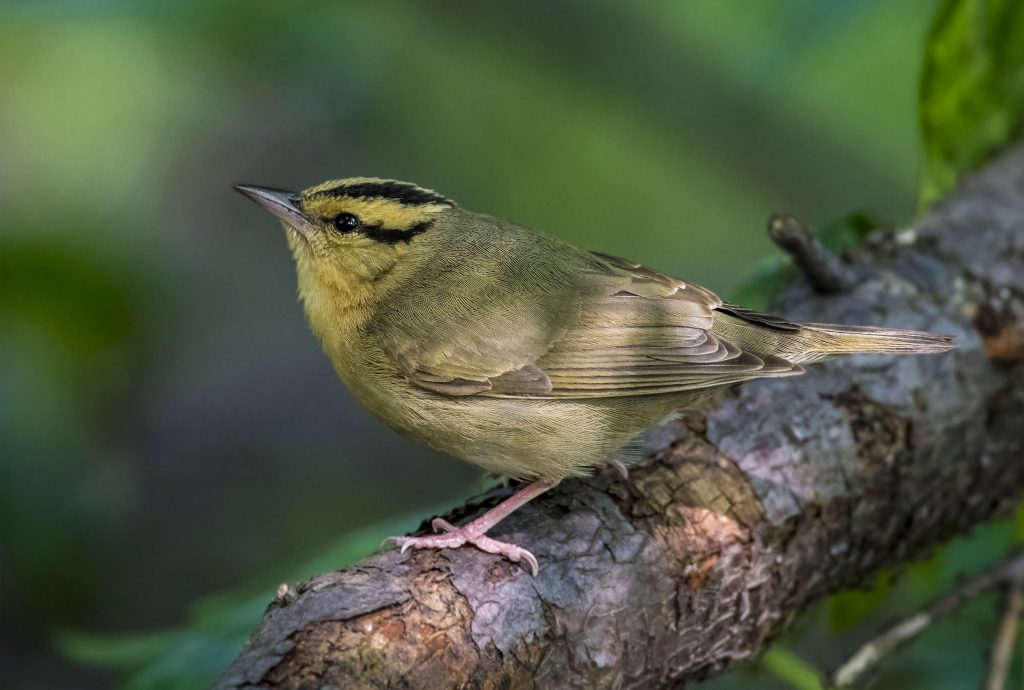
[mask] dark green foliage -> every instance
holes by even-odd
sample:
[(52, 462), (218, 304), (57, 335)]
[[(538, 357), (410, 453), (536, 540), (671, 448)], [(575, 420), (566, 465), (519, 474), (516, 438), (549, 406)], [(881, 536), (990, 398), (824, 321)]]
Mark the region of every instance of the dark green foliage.
[(961, 174), (976, 168), (1019, 135), (1024, 121), (1024, 4), (1016, 0), (945, 0), (936, 15), (929, 32), (920, 86), (920, 114), (925, 160), (921, 191), (922, 203), (929, 204), (951, 189)]
[[(84, 663), (106, 666), (119, 670), (122, 679), (121, 690), (197, 690), (209, 686), (237, 655), (274, 596), (274, 587), (256, 588), (251, 594), (234, 593), (206, 598), (192, 607), (184, 624), (173, 630), (131, 635), (105, 636), (75, 631), (61, 632), (56, 639), (57, 647), (65, 654)], [(341, 568), (374, 551), (385, 537), (414, 529), (419, 518), (410, 517), (397, 519), (352, 532), (336, 545), (326, 550), (314, 560), (290, 571), (281, 581), (292, 583), (319, 573)]]

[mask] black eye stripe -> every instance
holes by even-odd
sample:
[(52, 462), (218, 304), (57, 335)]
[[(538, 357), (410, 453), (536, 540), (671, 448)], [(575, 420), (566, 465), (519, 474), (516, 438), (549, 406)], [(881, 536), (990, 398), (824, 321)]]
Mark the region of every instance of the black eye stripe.
[(355, 214), (343, 212), (333, 218), (330, 222), (334, 229), (341, 234), (346, 234), (354, 232), (358, 232), (375, 241), (386, 244), (396, 244), (400, 242), (409, 243), (414, 236), (421, 234), (429, 228), (431, 223), (427, 221), (418, 223), (407, 229), (389, 228), (384, 227), (382, 223), (371, 224), (364, 224)]
[(396, 244), (400, 242), (409, 243), (414, 236), (424, 233), (428, 230), (431, 224), (430, 222), (421, 222), (405, 230), (399, 229), (384, 228), (381, 224), (360, 226), (359, 231), (369, 238), (381, 243), (390, 244)]

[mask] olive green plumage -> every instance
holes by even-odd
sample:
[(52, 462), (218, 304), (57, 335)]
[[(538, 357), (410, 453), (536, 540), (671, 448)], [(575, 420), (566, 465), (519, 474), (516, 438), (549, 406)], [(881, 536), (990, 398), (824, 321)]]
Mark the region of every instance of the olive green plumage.
[(464, 210), (438, 194), (407, 184), (368, 177), (328, 182), (295, 195), (250, 187), (240, 189), (283, 219), (297, 265), (300, 295), (311, 325), (340, 376), (360, 401), (394, 429), (427, 445), (503, 475), (557, 481), (613, 459), (644, 429), (693, 404), (711, 389), (756, 378), (801, 374), (803, 365), (837, 354), (857, 352), (900, 353), (940, 352), (952, 346), (948, 337), (912, 331), (793, 323), (726, 305), (708, 290), (621, 259), (590, 252), (508, 221)]

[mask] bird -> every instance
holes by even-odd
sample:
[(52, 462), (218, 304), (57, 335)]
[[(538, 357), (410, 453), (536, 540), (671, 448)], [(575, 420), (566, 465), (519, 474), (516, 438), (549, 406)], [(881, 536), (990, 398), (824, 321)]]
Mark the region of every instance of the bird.
[(501, 218), (464, 209), (448, 197), (412, 183), (373, 177), (353, 177), (322, 182), (298, 193), (253, 185), (235, 185), (235, 189), (281, 220), (296, 267), (299, 297), (309, 324), (342, 381), (365, 407), (397, 432), (427, 446), (524, 484), (512, 496), (465, 525), (455, 526), (438, 517), (432, 524), (437, 534), (390, 537), (401, 550), (454, 548), (466, 545), (522, 563), (536, 576), (539, 561), (527, 549), (486, 534), (503, 518), (567, 478), (586, 475), (598, 467), (621, 461), (644, 430), (693, 406), (721, 388), (755, 379), (799, 375), (808, 364), (848, 353), (940, 353), (955, 346), (950, 336), (900, 329), (794, 322), (729, 304), (707, 289), (616, 256), (585, 250), (547, 234)]

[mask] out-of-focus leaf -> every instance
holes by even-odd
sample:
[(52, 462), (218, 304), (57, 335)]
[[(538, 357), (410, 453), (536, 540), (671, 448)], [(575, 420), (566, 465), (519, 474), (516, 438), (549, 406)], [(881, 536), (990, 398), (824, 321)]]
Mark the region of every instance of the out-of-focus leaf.
[(760, 658), (760, 665), (798, 690), (822, 690), (819, 674), (816, 669), (781, 645), (775, 645)]
[(921, 194), (922, 204), (931, 203), (954, 186), (960, 174), (974, 169), (1020, 133), (1024, 115), (1024, 4), (1016, 0), (946, 0), (934, 18), (927, 41), (920, 88), (920, 116), (925, 155), (925, 163)]
[(889, 596), (891, 589), (891, 578), (887, 572), (879, 575), (868, 589), (843, 591), (829, 598), (827, 603), (830, 624), (837, 630), (845, 630), (859, 622), (862, 618), (876, 610)]
[(855, 211), (824, 226), (817, 232), (817, 236), (826, 247), (835, 252), (843, 252), (860, 244), (872, 232), (885, 226), (879, 220), (862, 211)]
[(138, 312), (130, 297), (139, 292), (138, 281), (120, 266), (109, 263), (105, 264), (83, 251), (60, 246), (48, 246), (44, 243), (7, 240), (0, 255), (0, 273), (3, 277), (3, 288), (0, 292), (0, 315), (32, 323), (37, 328), (46, 332), (47, 342), (72, 352), (77, 360), (84, 355), (101, 352), (123, 341), (137, 325), (134, 320)]
[[(189, 613), (187, 622), (180, 629), (120, 636), (93, 635), (88, 633), (66, 631), (57, 635), (55, 642), (62, 653), (81, 662), (120, 669), (125, 674), (119, 686), (120, 690), (200, 690), (209, 686), (237, 655), (274, 595), (272, 588), (260, 588), (254, 593), (229, 593), (210, 597), (195, 604)], [(441, 507), (413, 516), (405, 516), (353, 531), (337, 544), (281, 579), (293, 583), (318, 573), (341, 568), (373, 552), (386, 536), (404, 533), (418, 525), (423, 516), (432, 512), (441, 512)]]
[(109, 636), (68, 631), (57, 634), (57, 645), (67, 656), (92, 664), (120, 668), (129, 668), (148, 663), (159, 656), (168, 648), (175, 643), (179, 634), (175, 631), (140, 634), (125, 636)]
[(1024, 542), (1024, 504), (1018, 508), (1014, 517), (1015, 533), (1015, 541), (1020, 542)]
[(796, 275), (794, 270), (785, 257), (780, 254), (769, 256), (759, 261), (746, 279), (742, 281), (738, 287), (730, 293), (730, 301), (749, 309), (760, 310), (766, 309), (772, 297), (776, 295), (780, 289)]

